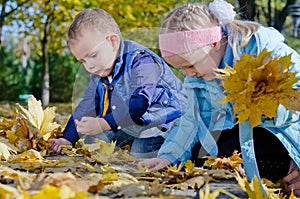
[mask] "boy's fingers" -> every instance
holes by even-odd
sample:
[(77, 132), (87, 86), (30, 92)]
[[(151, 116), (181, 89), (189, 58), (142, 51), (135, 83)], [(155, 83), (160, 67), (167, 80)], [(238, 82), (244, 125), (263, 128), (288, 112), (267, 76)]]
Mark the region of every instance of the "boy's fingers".
[(82, 117), (80, 121), (81, 122), (86, 122), (88, 119), (88, 117)]
[(53, 149), (53, 151), (57, 153), (58, 154), (59, 154), (61, 150), (61, 146), (59, 145), (55, 145)]
[(74, 121), (76, 125), (76, 126), (80, 125), (80, 121), (76, 120), (74, 120)]

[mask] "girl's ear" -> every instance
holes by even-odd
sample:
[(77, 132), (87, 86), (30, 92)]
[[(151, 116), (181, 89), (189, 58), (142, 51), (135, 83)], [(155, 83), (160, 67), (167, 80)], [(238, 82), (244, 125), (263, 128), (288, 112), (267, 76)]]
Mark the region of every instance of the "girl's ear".
[(213, 47), (216, 51), (220, 49), (221, 45), (221, 41), (217, 42), (216, 42), (212, 44)]
[(114, 51), (117, 51), (119, 49), (120, 45), (120, 37), (118, 35), (114, 34), (112, 35), (111, 36), (110, 34), (109, 39), (112, 45)]

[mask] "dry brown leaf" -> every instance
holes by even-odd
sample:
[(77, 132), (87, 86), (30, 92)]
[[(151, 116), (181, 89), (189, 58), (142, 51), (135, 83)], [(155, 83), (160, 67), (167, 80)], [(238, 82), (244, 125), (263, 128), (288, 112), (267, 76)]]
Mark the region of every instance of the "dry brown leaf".
[(71, 173), (70, 172), (64, 173), (58, 172), (60, 173), (47, 174), (49, 173), (40, 173), (34, 180), (31, 187), (30, 186), (30, 190), (42, 190), (45, 186), (50, 185), (50, 186), (59, 187), (66, 186), (72, 190), (74, 192), (87, 192), (87, 189), (88, 191), (90, 185), (91, 185), (89, 181), (82, 179), (78, 179)]
[(21, 115), (25, 120), (32, 133), (37, 135), (37, 137), (42, 137), (46, 142), (52, 135), (53, 137), (53, 132), (56, 128), (60, 127), (60, 125), (53, 121), (55, 117), (55, 107), (51, 107), (51, 108), (47, 107), (44, 111), (40, 100), (36, 100), (36, 98), (32, 95), (31, 95), (28, 100), (28, 110), (24, 108), (19, 104), (17, 103), (18, 108), (21, 113)]
[(13, 154), (17, 154), (17, 151), (12, 148), (13, 147), (8, 146), (8, 142), (4, 143), (3, 142), (4, 139), (1, 139), (0, 142), (0, 163), (2, 159), (3, 160), (9, 160), (9, 159), (12, 153)]
[(187, 180), (180, 185), (181, 188), (186, 189), (190, 189), (188, 188), (195, 189), (199, 189), (205, 184), (206, 180), (206, 178), (202, 176), (196, 176), (198, 177), (194, 177)]
[(211, 167), (213, 168), (211, 169), (223, 169), (231, 171), (233, 171), (237, 169), (239, 165), (240, 165), (243, 163), (243, 159), (240, 157), (240, 153), (236, 152), (238, 151), (234, 151), (232, 156), (228, 157), (223, 157), (209, 156), (205, 156), (207, 159), (204, 164), (204, 166)]
[(0, 120), (0, 130), (8, 130), (12, 129), (12, 128), (17, 122), (17, 120), (15, 119), (11, 120), (6, 118), (1, 117)]

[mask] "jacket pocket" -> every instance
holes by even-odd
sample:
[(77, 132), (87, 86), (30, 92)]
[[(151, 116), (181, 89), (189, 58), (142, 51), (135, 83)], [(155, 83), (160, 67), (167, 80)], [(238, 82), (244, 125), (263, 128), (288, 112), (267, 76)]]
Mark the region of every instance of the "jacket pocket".
[(160, 86), (161, 87), (157, 87), (152, 102), (151, 101), (150, 111), (155, 111), (156, 109), (160, 109), (169, 106), (172, 94), (166, 89), (164, 87)]

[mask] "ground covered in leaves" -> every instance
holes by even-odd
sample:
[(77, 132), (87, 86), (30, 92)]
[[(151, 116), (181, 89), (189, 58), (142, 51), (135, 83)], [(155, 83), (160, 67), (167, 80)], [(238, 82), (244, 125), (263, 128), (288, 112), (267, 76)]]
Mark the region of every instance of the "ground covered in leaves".
[[(242, 167), (242, 160), (237, 152), (229, 158), (208, 157), (203, 167), (195, 167), (192, 161), (187, 161), (184, 165), (174, 166), (158, 172), (152, 172), (138, 166), (139, 160), (129, 155), (127, 151), (115, 148), (115, 143), (107, 143), (100, 141), (94, 144), (84, 145), (80, 139), (74, 148), (67, 146), (63, 147), (62, 154), (53, 154), (49, 149), (48, 139), (59, 137), (71, 113), (70, 105), (43, 107), (40, 101), (31, 96), (27, 104), (0, 103), (0, 159), (1, 163), (0, 170), (0, 198), (33, 198), (49, 198), (53, 199), (60, 198), (66, 199), (71, 198), (177, 198), (201, 198), (205, 199), (224, 198), (241, 198), (242, 195), (246, 198), (294, 198), (293, 194), (289, 196), (284, 195), (282, 190), (284, 185), (280, 183), (275, 184), (267, 180), (263, 183), (269, 196), (263, 197), (256, 178), (251, 183), (243, 176)], [(234, 182), (232, 187), (245, 194), (239, 195), (229, 188), (223, 187), (221, 182)], [(214, 183), (220, 182), (221, 186), (212, 189)]]

